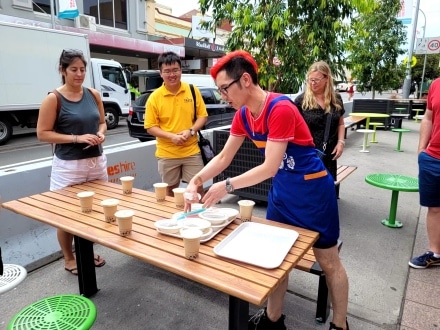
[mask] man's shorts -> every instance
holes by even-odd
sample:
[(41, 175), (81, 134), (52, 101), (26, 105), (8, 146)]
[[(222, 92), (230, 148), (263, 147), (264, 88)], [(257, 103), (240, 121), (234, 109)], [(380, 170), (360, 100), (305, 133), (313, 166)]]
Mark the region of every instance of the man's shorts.
[(418, 158), (419, 170), (419, 189), (420, 205), (427, 207), (440, 207), (440, 159), (437, 159), (429, 155), (424, 151), (419, 154)]
[(181, 158), (158, 158), (158, 171), (162, 181), (167, 183), (171, 186), (180, 183), (180, 181), (188, 182), (204, 167), (202, 158), (200, 153), (192, 156)]
[(107, 159), (104, 154), (98, 157), (89, 158), (77, 160), (62, 160), (54, 155), (53, 158), (51, 175), (50, 186), (51, 191), (64, 188), (65, 187), (94, 180), (101, 180), (108, 181), (107, 166)]

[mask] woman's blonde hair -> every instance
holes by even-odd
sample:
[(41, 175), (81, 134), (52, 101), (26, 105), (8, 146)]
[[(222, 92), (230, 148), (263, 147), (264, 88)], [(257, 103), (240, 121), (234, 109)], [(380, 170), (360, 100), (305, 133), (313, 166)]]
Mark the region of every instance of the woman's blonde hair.
[[(311, 65), (307, 73), (307, 80), (310, 74), (314, 72), (320, 72), (323, 76), (327, 78), (327, 82), (324, 93), (324, 109), (326, 113), (330, 112), (331, 106), (332, 104), (337, 110), (341, 110), (342, 108), (336, 97), (333, 85), (333, 79), (331, 70), (328, 64), (324, 61), (318, 61)], [(304, 111), (307, 111), (309, 109), (313, 109), (318, 108), (318, 104), (314, 95), (310, 87), (309, 83), (308, 83), (305, 91), (303, 100), (302, 105)]]

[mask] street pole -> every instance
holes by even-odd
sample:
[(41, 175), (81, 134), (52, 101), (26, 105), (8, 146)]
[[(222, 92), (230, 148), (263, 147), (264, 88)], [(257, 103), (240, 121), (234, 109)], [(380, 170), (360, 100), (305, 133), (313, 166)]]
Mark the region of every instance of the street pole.
[(415, 16), (414, 14), (413, 29), (412, 34), (410, 40), (410, 44), (408, 52), (408, 59), (405, 74), (405, 78), (402, 92), (402, 96), (405, 100), (409, 98), (411, 82), (411, 65), (413, 53), (415, 37), (416, 35), (417, 24), (419, 7), (420, 3), (420, 0), (416, 0)]
[[(425, 48), (424, 60), (422, 73), (420, 86), (419, 93), (419, 98), (422, 98), (422, 93), (424, 78), (426, 65), (427, 55), (427, 51)], [(423, 10), (419, 9), (419, 11), (423, 14), (424, 18), (423, 35), (423, 39), (425, 38), (425, 34), (427, 22), (426, 21), (426, 16)]]
[(51, 0), (50, 3), (51, 19), (52, 29), (55, 29), (56, 26), (55, 21), (55, 13), (54, 4), (55, 0), (53, 1)]

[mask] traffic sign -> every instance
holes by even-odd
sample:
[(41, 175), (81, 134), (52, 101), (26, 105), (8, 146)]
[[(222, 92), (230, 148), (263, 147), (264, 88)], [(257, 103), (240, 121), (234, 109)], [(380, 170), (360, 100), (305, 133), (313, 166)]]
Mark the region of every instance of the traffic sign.
[(416, 48), (414, 53), (417, 54), (435, 54), (440, 53), (440, 37), (432, 37), (430, 38), (418, 38), (416, 42)]

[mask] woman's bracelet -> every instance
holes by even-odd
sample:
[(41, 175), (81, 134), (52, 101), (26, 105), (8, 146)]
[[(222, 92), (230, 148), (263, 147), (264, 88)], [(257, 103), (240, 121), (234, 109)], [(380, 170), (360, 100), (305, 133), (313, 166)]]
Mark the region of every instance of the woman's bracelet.
[(71, 133), (72, 135), (72, 143), (75, 144), (77, 143), (77, 135), (73, 135), (73, 133)]
[(336, 140), (341, 143), (345, 146), (345, 141), (343, 140)]

